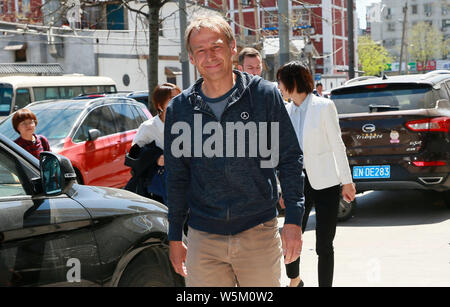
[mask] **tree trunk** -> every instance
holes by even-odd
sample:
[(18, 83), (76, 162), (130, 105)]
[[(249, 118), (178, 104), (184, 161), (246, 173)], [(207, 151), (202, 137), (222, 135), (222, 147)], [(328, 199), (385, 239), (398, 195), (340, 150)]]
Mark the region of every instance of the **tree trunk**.
[(158, 67), (159, 45), (159, 28), (160, 24), (159, 17), (159, 12), (161, 7), (158, 1), (147, 0), (149, 8), (149, 48), (148, 71), (148, 88), (149, 92), (148, 105), (150, 112), (155, 116), (156, 112), (151, 102), (151, 94), (158, 83)]

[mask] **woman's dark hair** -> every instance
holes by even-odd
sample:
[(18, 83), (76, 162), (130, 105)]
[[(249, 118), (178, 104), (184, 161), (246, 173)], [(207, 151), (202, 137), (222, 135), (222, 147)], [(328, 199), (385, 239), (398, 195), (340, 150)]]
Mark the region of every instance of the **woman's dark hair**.
[(303, 63), (299, 61), (291, 61), (278, 69), (277, 74), (277, 80), (282, 82), (288, 92), (294, 92), (295, 90), (299, 93), (312, 93), (314, 89), (314, 83), (313, 78), (308, 67)]
[(15, 112), (12, 119), (12, 123), (14, 130), (18, 133), (19, 133), (18, 128), (19, 124), (24, 121), (30, 119), (34, 121), (36, 126), (37, 126), (38, 121), (34, 113), (30, 110), (26, 108), (22, 108)]
[(158, 113), (163, 110), (165, 104), (167, 100), (169, 100), (172, 96), (172, 91), (175, 90), (179, 92), (177, 93), (181, 93), (181, 89), (177, 86), (171, 83), (163, 83), (165, 84), (157, 85), (153, 91), (152, 96), (152, 102), (155, 108), (155, 109)]

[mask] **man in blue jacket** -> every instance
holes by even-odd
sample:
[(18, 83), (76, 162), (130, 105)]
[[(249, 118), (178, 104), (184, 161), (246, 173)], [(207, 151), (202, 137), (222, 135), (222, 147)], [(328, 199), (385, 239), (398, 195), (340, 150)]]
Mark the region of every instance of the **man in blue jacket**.
[[(304, 208), (302, 168), (303, 156), (281, 96), (275, 85), (259, 77), (233, 70), (232, 58), (236, 53), (236, 44), (231, 27), (222, 17), (216, 16), (197, 17), (186, 30), (186, 44), (191, 63), (195, 65), (202, 77), (192, 86), (173, 99), (167, 109), (165, 127), (165, 163), (167, 178), (170, 258), (175, 271), (186, 278), (187, 286), (199, 287), (208, 286), (280, 286), (283, 254), (285, 263), (290, 263), (299, 257), (302, 245), (301, 224)], [(280, 236), (278, 231), (276, 206), (278, 199), (278, 194), (275, 173), (278, 169), (286, 209), (285, 222)], [(182, 231), (189, 210), (187, 248), (182, 239)]]

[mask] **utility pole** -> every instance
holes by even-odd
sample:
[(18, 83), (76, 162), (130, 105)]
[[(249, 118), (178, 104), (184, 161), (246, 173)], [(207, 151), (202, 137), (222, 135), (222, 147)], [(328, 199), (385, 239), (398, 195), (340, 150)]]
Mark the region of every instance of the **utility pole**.
[[(259, 46), (260, 39), (259, 28), (259, 6), (257, 0), (253, 0), (254, 8), (254, 14), (255, 32), (256, 46)], [(226, 2), (225, 0), (224, 2)]]
[(184, 31), (187, 27), (187, 18), (186, 5), (185, 0), (179, 0), (179, 5), (180, 27), (180, 37), (181, 45), (180, 43), (181, 49), (180, 60), (182, 67), (182, 79), (183, 89), (187, 89), (190, 85), (190, 71), (188, 55), (184, 42)]
[(281, 66), (289, 62), (290, 58), (289, 38), (290, 24), (290, 18), (288, 6), (288, 1), (284, 0), (278, 0), (278, 24), (279, 46), (279, 58), (280, 62), (279, 65)]
[[(403, 55), (404, 51), (404, 47), (406, 39), (406, 35), (407, 19), (408, 4), (406, 0), (405, 2), (405, 6), (403, 8), (404, 17), (403, 18), (403, 22), (402, 37), (400, 53), (399, 68), (399, 75), (401, 75), (402, 69)], [(406, 66), (406, 72), (407, 70), (407, 60), (405, 64)]]
[(239, 29), (239, 34), (240, 40), (242, 47), (245, 47), (245, 43), (244, 26), (244, 20), (242, 8), (242, 1), (240, 0), (238, 0), (238, 11)]
[(347, 0), (347, 12), (348, 34), (348, 41), (349, 63), (349, 79), (351, 79), (355, 78), (355, 62), (354, 41), (354, 25), (353, 4), (353, 0)]

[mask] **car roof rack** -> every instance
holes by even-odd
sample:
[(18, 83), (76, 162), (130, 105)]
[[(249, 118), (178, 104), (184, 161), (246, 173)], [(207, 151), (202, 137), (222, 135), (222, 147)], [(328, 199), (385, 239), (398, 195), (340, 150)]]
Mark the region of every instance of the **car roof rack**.
[(344, 85), (347, 85), (352, 83), (357, 82), (363, 81), (376, 78), (380, 78), (376, 76), (362, 76), (360, 77), (354, 78), (349, 80), (344, 83)]

